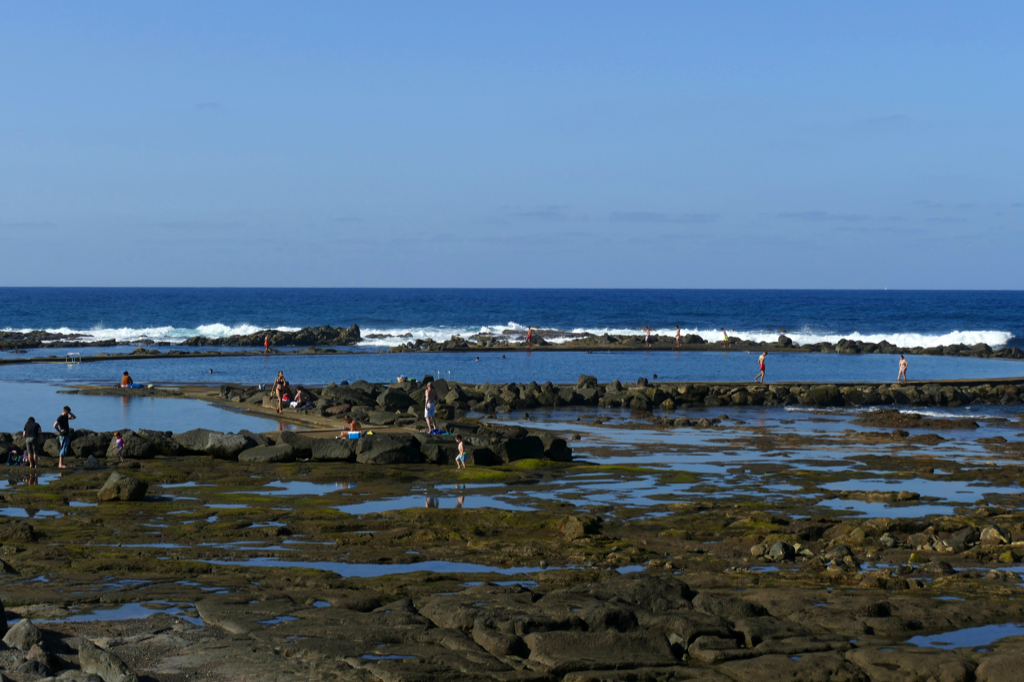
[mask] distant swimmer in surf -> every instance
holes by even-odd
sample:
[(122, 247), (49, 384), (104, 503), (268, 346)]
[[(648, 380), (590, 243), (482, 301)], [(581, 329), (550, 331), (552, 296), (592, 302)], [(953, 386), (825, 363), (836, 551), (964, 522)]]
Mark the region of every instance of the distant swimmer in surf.
[(765, 369), (765, 362), (767, 354), (767, 351), (765, 351), (758, 357), (759, 368), (760, 372), (755, 379), (756, 384), (759, 380), (762, 384), (764, 383)]
[(904, 356), (901, 353), (899, 364), (898, 383), (907, 382), (906, 372), (908, 367), (908, 363)]

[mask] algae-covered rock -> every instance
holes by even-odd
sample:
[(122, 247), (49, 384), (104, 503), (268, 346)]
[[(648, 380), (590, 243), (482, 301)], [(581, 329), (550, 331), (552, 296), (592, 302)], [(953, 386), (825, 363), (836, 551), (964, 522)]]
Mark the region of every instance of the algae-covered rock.
[(584, 536), (598, 533), (601, 525), (601, 520), (599, 517), (586, 515), (587, 516), (566, 516), (559, 524), (559, 529), (568, 540), (574, 540)]
[(100, 501), (143, 501), (148, 488), (148, 484), (133, 477), (114, 471), (97, 494)]
[(15, 519), (0, 517), (0, 542), (31, 542), (35, 540), (35, 532), (33, 527), (25, 521)]

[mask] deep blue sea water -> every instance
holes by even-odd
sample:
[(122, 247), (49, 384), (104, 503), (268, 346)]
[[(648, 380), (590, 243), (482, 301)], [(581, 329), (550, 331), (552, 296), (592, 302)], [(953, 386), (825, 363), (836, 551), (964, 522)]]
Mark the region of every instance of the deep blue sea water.
[(484, 331), (521, 331), (528, 325), (567, 331), (639, 333), (639, 327), (652, 326), (661, 334), (673, 334), (675, 326), (717, 341), (723, 326), (734, 336), (757, 340), (775, 340), (781, 328), (799, 344), (848, 338), (879, 342), (884, 339), (901, 346), (927, 346), (983, 342), (996, 347), (1024, 338), (1024, 291), (875, 291), (707, 290), (374, 289), (0, 288), (0, 329), (74, 331), (90, 333), (93, 338), (180, 340), (193, 335), (222, 336), (269, 328), (292, 329), (313, 325), (360, 326), (364, 335), (381, 334), (385, 338), (365, 340), (362, 348), (380, 348), (417, 338), (448, 339), (453, 333), (465, 336)]

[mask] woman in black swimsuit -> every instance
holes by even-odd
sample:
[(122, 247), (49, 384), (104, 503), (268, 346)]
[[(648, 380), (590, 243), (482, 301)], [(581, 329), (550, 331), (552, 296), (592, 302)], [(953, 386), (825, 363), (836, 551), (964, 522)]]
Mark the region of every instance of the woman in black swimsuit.
[(278, 375), (273, 385), (273, 392), (278, 400), (277, 413), (282, 413), (282, 401), (284, 393), (288, 385), (288, 381), (284, 378), (283, 370), (278, 372)]

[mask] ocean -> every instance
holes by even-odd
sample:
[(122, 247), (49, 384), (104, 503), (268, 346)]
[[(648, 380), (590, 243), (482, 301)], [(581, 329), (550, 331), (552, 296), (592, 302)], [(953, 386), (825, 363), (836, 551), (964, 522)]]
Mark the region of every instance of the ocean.
[[(570, 333), (639, 334), (640, 327), (651, 326), (660, 334), (674, 335), (676, 326), (710, 340), (719, 340), (723, 326), (733, 336), (759, 341), (777, 339), (781, 329), (798, 344), (849, 339), (876, 342), (884, 340), (905, 347), (985, 343), (991, 346), (1019, 345), (1024, 337), (1024, 291), (643, 290), (507, 289), (126, 288), (0, 288), (0, 329), (85, 333), (90, 339), (114, 339), (127, 344), (144, 337), (156, 341), (178, 342), (195, 335), (219, 337), (268, 329), (293, 330), (306, 326), (359, 324), (364, 338), (359, 348), (377, 350), (421, 338), (445, 339), (482, 333), (522, 333), (528, 325)], [(557, 342), (569, 336), (546, 334), (547, 341)]]

